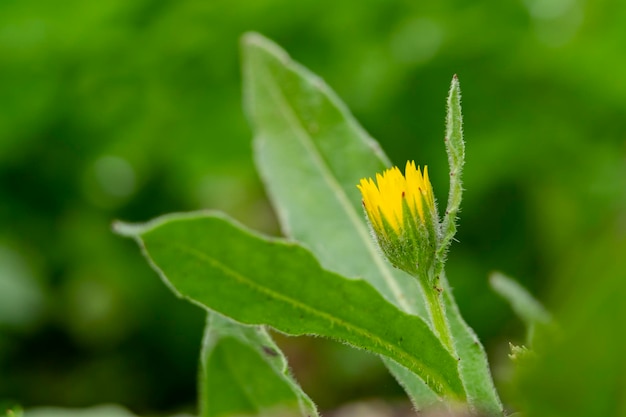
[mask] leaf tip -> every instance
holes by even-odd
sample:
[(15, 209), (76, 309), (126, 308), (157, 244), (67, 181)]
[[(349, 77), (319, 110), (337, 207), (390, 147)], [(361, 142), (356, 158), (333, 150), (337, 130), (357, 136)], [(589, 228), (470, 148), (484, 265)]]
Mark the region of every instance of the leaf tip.
[(488, 276), (488, 280), (491, 287), (494, 289), (504, 280), (507, 278), (500, 272), (498, 271), (491, 271)]
[(119, 220), (114, 220), (111, 227), (114, 233), (124, 237), (135, 238), (141, 234), (145, 226), (138, 224), (133, 224), (124, 222)]
[(452, 94), (459, 94), (460, 92), (460, 84), (459, 79), (457, 74), (454, 74), (452, 78), (450, 89), (450, 96), (452, 96)]
[(244, 52), (244, 55), (254, 51), (260, 51), (264, 53), (278, 57), (282, 60), (284, 60), (289, 57), (283, 49), (270, 39), (257, 32), (250, 31), (245, 33), (241, 37), (241, 47)]
[(495, 270), (490, 272), (488, 278), (489, 284), (493, 291), (500, 295), (508, 294), (507, 289), (511, 287), (521, 287), (517, 282), (500, 271)]
[(244, 46), (250, 46), (260, 44), (267, 40), (264, 36), (257, 32), (251, 31), (247, 32), (245, 32), (241, 37), (241, 44)]

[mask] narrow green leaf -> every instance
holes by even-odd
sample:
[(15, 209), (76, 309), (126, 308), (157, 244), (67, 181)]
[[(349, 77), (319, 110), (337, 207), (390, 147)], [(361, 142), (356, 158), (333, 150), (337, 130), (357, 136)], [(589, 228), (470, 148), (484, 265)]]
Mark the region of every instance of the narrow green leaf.
[(308, 417), (319, 416), (315, 406), (290, 375), (286, 359), (276, 344), (262, 327), (241, 325), (215, 313), (209, 313), (203, 344), (201, 358), (200, 391), (200, 417), (251, 416), (298, 416)]
[(551, 322), (551, 315), (527, 290), (514, 280), (498, 272), (493, 272), (490, 276), (489, 281), (493, 290), (503, 298), (508, 301), (514, 311), (526, 326), (526, 346), (533, 349), (538, 326), (546, 325)]
[(465, 145), (463, 140), (461, 98), (461, 94), (459, 82), (456, 74), (452, 81), (448, 97), (447, 104), (445, 144), (448, 157), (450, 184), (447, 208), (442, 221), (442, 240), (438, 249), (438, 257), (443, 262), (446, 253), (456, 233), (456, 220), (462, 198), (462, 183), (461, 179), (465, 156)]
[[(257, 165), (279, 217), (285, 234), (305, 244), (315, 255), (326, 269), (337, 271), (344, 275), (361, 277), (368, 281), (390, 301), (406, 312), (427, 318), (423, 298), (413, 278), (389, 265), (380, 254), (369, 235), (356, 185), (361, 178), (368, 177), (388, 167), (390, 163), (378, 145), (359, 125), (344, 105), (321, 79), (294, 61), (275, 44), (257, 34), (248, 34), (243, 40), (244, 99), (249, 118), (255, 133), (254, 145)], [(494, 388), (484, 350), (469, 327), (464, 323), (450, 293), (447, 310), (448, 320), (458, 324), (452, 328), (460, 361), (461, 376), (468, 394), (468, 402), (476, 409), (486, 409), (492, 414), (501, 414), (502, 407)], [(421, 381), (410, 374), (394, 372), (393, 366), (390, 370), (407, 391), (418, 409), (431, 404), (433, 396), (427, 394)], [(407, 155), (407, 159), (413, 159), (415, 155)]]
[(302, 246), (277, 239), (265, 239), (248, 231), (217, 214), (198, 213), (189, 215), (167, 216), (143, 226), (117, 225), (117, 231), (122, 234), (136, 237), (153, 266), (177, 294), (195, 303), (246, 324), (266, 324), (290, 335), (318, 335), (332, 338), (392, 359), (422, 378), (432, 390), (450, 400), (461, 401), (466, 397), (458, 374), (456, 361), (441, 344), (425, 322), (417, 316), (408, 315), (389, 303), (365, 281), (348, 279), (323, 269), (315, 258)]
[[(444, 302), (446, 306), (446, 313), (454, 338), (455, 349), (461, 359), (459, 364), (461, 376), (472, 408), (477, 412), (488, 415), (503, 415), (503, 408), (493, 384), (485, 351), (473, 330), (469, 327), (460, 314), (445, 273), (440, 273), (442, 284), (445, 289), (444, 294)], [(461, 93), (458, 79), (455, 74), (451, 83), (447, 101), (445, 144), (448, 157), (450, 184), (448, 202), (441, 225), (442, 231), (442, 238), (438, 250), (438, 258), (442, 268), (449, 247), (456, 233), (456, 221), (462, 198), (462, 171), (465, 160), (465, 145), (463, 137), (463, 123), (461, 103)]]
[(547, 310), (523, 287), (513, 279), (499, 272), (493, 272), (488, 279), (493, 290), (503, 298), (509, 302), (513, 310), (529, 327), (539, 323), (547, 323), (552, 319)]

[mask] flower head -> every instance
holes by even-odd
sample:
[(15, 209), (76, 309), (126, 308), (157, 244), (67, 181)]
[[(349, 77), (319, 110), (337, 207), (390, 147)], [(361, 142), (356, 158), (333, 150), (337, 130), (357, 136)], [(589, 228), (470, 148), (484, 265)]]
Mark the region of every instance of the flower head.
[(361, 180), (357, 186), (362, 195), (364, 208), (375, 236), (382, 250), (394, 265), (416, 276), (418, 270), (432, 263), (436, 241), (436, 231), (438, 227), (438, 223), (433, 192), (426, 166), (423, 174), (413, 161), (407, 161), (404, 176), (397, 167), (389, 168), (381, 174), (376, 174), (376, 183), (370, 178)]
[(427, 167), (424, 168), (424, 175), (415, 165), (414, 161), (407, 161), (404, 177), (397, 167), (389, 168), (381, 174), (376, 174), (377, 186), (371, 178), (361, 180), (358, 187), (362, 194), (364, 207), (370, 220), (375, 228), (383, 230), (383, 217), (396, 233), (400, 232), (404, 219), (404, 203), (409, 207), (411, 217), (419, 216), (420, 221), (424, 222), (424, 202), (429, 210), (434, 210), (434, 198), (431, 184), (429, 180)]

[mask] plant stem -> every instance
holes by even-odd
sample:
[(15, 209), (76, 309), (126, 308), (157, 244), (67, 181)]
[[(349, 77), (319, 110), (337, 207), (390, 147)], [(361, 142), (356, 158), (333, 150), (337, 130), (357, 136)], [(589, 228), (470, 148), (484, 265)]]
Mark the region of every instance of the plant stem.
[(426, 306), (435, 332), (443, 344), (455, 358), (457, 355), (452, 342), (452, 338), (448, 321), (445, 314), (445, 308), (442, 295), (443, 289), (438, 287), (439, 281), (438, 276), (437, 279), (432, 281), (428, 280), (419, 280), (423, 292), (425, 296)]

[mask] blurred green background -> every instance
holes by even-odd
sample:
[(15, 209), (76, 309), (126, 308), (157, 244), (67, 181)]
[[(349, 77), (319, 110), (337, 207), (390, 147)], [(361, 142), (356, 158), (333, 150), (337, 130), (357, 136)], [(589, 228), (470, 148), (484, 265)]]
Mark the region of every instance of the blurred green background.
[[(447, 91), (452, 74), (458, 73), (462, 86), (467, 146), (464, 201), (458, 237), (449, 256), (448, 271), (461, 310), (487, 347), (505, 402), (524, 405), (511, 381), (507, 342), (523, 343), (523, 329), (506, 304), (488, 289), (487, 274), (497, 268), (518, 279), (583, 336), (601, 322), (607, 328), (593, 346), (614, 346), (614, 359), (626, 348), (611, 324), (623, 327), (624, 309), (603, 314), (605, 299), (626, 294), (626, 122), (626, 3), (615, 1), (550, 0), (480, 1), (381, 1), (269, 0), (52, 2), (45, 0), (0, 1), (0, 398), (26, 405), (85, 406), (113, 401), (145, 415), (194, 409), (197, 360), (204, 318), (201, 310), (174, 298), (142, 259), (134, 243), (111, 234), (111, 220), (143, 221), (168, 212), (210, 208), (224, 210), (250, 226), (271, 234), (280, 234), (252, 161), (249, 129), (242, 111), (238, 40), (243, 31), (256, 30), (273, 39), (332, 86), (397, 165), (411, 159), (428, 167), (441, 206), (447, 195), (447, 163), (442, 139)], [(324, 410), (357, 398), (385, 395), (396, 401), (403, 395), (376, 359), (327, 341), (278, 337), (305, 388)], [(623, 359), (616, 367), (626, 371)]]

